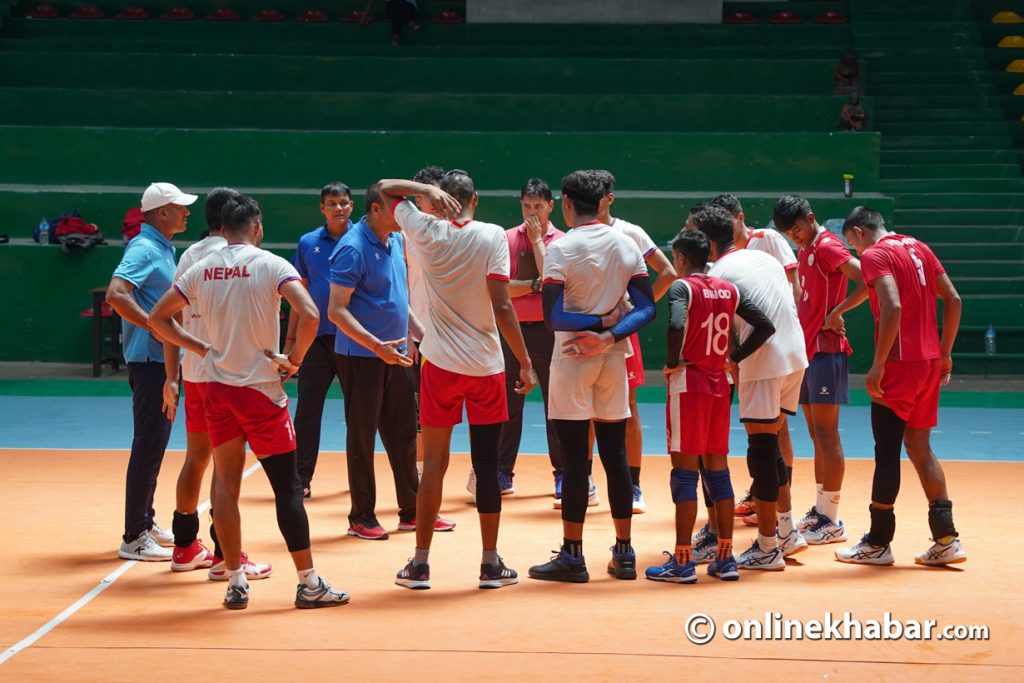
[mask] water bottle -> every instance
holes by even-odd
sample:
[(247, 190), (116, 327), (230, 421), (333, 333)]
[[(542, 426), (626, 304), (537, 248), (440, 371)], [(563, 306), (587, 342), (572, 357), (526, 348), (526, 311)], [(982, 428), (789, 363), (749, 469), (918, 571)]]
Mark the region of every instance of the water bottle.
[(843, 178), (844, 192), (844, 198), (853, 198), (853, 186), (854, 174), (844, 173), (842, 177)]
[(48, 245), (50, 242), (50, 226), (46, 218), (43, 217), (38, 227), (39, 244), (44, 245)]
[(984, 335), (984, 344), (985, 354), (991, 356), (996, 355), (996, 332), (994, 326), (990, 323)]

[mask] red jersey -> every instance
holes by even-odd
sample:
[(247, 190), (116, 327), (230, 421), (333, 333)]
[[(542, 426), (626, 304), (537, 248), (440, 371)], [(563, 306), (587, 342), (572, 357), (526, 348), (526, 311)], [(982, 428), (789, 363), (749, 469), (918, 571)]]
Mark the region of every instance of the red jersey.
[(727, 396), (729, 392), (728, 380), (724, 368), (728, 353), (732, 324), (739, 302), (739, 294), (735, 285), (719, 278), (704, 274), (695, 274), (676, 281), (684, 286), (688, 301), (686, 313), (685, 334), (679, 362), (686, 363), (684, 370), (671, 376), (669, 393), (693, 392), (705, 393), (717, 396)]
[(826, 315), (845, 299), (849, 280), (840, 267), (853, 257), (838, 238), (825, 229), (821, 229), (809, 248), (799, 248), (797, 273), (802, 292), (797, 308), (800, 322), (804, 335), (808, 361), (817, 353), (852, 353), (852, 349), (845, 335), (822, 329)]
[[(510, 255), (510, 280), (540, 279), (542, 275), (536, 267), (531, 243), (526, 233), (525, 222), (506, 231)], [(538, 292), (512, 298), (512, 303), (520, 322), (543, 322), (542, 294)], [(565, 236), (564, 232), (558, 229), (549, 221), (542, 239), (546, 247), (553, 241)], [(528, 272), (520, 272), (520, 264), (528, 268)]]
[(941, 264), (927, 245), (917, 239), (897, 234), (888, 234), (861, 254), (861, 263), (864, 280), (869, 286), (870, 306), (876, 322), (875, 339), (877, 344), (879, 309), (877, 294), (872, 283), (881, 276), (890, 275), (895, 279), (901, 305), (901, 314), (899, 332), (888, 360), (916, 361), (936, 359), (941, 356), (936, 314), (937, 276), (945, 272)]

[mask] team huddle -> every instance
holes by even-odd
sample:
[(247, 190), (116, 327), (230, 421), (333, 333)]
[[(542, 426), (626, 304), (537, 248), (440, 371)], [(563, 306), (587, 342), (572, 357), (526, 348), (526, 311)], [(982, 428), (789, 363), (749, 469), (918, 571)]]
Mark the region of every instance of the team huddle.
[[(453, 427), (468, 417), (471, 463), (470, 486), (481, 525), (480, 588), (499, 588), (519, 581), (497, 552), (502, 496), (514, 492), (514, 466), (522, 431), (523, 397), (541, 385), (556, 508), (561, 510), (563, 539), (557, 555), (527, 571), (533, 579), (578, 583), (589, 581), (582, 540), (587, 507), (599, 499), (591, 472), (594, 443), (604, 469), (615, 537), (606, 571), (620, 580), (638, 576), (631, 517), (647, 510), (640, 484), (642, 442), (635, 389), (645, 381), (638, 332), (656, 317), (657, 301), (667, 296), (666, 427), (676, 539), (663, 564), (645, 569), (647, 580), (694, 584), (700, 563), (711, 577), (737, 581), (741, 570), (784, 570), (789, 555), (849, 539), (838, 511), (845, 464), (839, 433), (839, 407), (849, 402), (845, 313), (869, 299), (876, 326), (874, 358), (866, 379), (876, 451), (868, 533), (834, 553), (841, 562), (890, 565), (903, 444), (927, 494), (933, 544), (915, 562), (932, 566), (965, 561), (941, 467), (930, 447), (941, 385), (948, 383), (961, 306), (957, 292), (927, 244), (887, 231), (880, 214), (864, 206), (851, 211), (842, 233), (859, 258), (818, 222), (807, 200), (791, 194), (780, 199), (772, 212), (776, 230), (750, 230), (737, 197), (726, 193), (693, 208), (671, 247), (671, 262), (641, 227), (611, 216), (615, 178), (605, 170), (574, 171), (562, 180), (560, 204), (567, 234), (550, 223), (555, 201), (547, 183), (533, 178), (521, 190), (524, 224), (508, 230), (475, 219), (479, 196), (468, 173), (427, 167), (413, 181), (381, 180), (366, 190), (366, 215), (352, 223), (352, 192), (335, 182), (320, 193), (325, 225), (301, 238), (293, 264), (261, 248), (262, 211), (254, 199), (224, 187), (211, 192), (204, 207), (210, 234), (186, 250), (175, 270), (170, 237), (183, 230), (194, 196), (166, 183), (153, 183), (142, 198), (146, 224), (115, 273), (107, 298), (123, 317), (136, 423), (126, 498), (126, 528), (119, 555), (125, 559), (170, 560), (173, 570), (209, 569), (210, 579), (228, 581), (224, 607), (245, 609), (251, 581), (271, 576), (271, 566), (251, 561), (242, 550), (238, 502), (247, 445), (256, 454), (274, 492), (277, 520), (298, 573), (297, 608), (329, 607), (349, 602), (314, 569), (304, 500), (311, 497), (325, 395), (337, 376), (345, 399), (349, 480), (352, 493), (349, 535), (373, 541), (389, 537), (375, 515), (374, 438), (379, 432), (394, 475), (401, 530), (415, 531), (416, 549), (394, 582), (410, 589), (429, 589), (431, 537), (456, 525), (439, 515)], [(178, 484), (172, 534), (156, 526), (152, 506), (156, 477), (182, 389), (188, 443)], [(801, 407), (814, 447), (815, 503), (796, 520), (790, 493), (793, 469), (788, 420)], [(727, 459), (733, 393), (747, 437), (748, 495), (737, 505)], [(210, 459), (213, 463), (211, 551), (199, 540), (198, 490)], [(749, 549), (733, 553), (735, 518), (759, 530)], [(293, 427), (282, 382), (298, 372), (299, 398)], [(279, 350), (281, 297), (291, 306), (284, 348)], [(699, 489), (709, 522), (695, 532)], [(941, 338), (936, 319), (936, 298), (943, 298)]]

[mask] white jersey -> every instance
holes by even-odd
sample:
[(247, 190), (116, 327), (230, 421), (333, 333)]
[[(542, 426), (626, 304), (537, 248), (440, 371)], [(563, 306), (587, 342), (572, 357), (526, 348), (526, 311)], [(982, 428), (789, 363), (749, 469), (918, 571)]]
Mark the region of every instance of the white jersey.
[[(637, 276), (647, 277), (647, 269), (642, 253), (635, 243), (621, 231), (597, 222), (576, 227), (564, 237), (550, 244), (544, 261), (544, 282), (564, 283), (563, 307), (566, 312), (594, 315), (604, 315), (612, 311), (625, 295), (630, 280)], [(573, 337), (575, 332), (557, 331), (553, 358), (567, 357), (561, 345)], [(606, 352), (626, 355), (629, 351), (628, 339), (623, 339), (610, 347)]]
[(776, 259), (783, 267), (787, 271), (797, 268), (797, 259), (792, 248), (785, 238), (777, 230), (764, 229), (762, 230), (750, 230), (749, 240), (746, 248), (767, 253)]
[[(740, 382), (747, 382), (785, 376), (808, 366), (802, 329), (799, 323), (791, 286), (782, 267), (776, 259), (763, 252), (747, 249), (730, 251), (720, 257), (709, 270), (709, 274), (735, 284), (742, 297), (749, 298), (773, 323), (776, 331), (765, 344), (739, 364)], [(734, 327), (742, 344), (753, 328), (737, 315), (734, 319)]]
[(213, 252), (187, 270), (174, 286), (188, 304), (199, 311), (207, 330), (211, 347), (202, 364), (209, 381), (235, 386), (246, 386), (258, 389), (279, 405), (287, 404), (287, 399), (274, 366), (264, 355), (264, 350), (278, 351), (280, 335), (280, 287), (289, 281), (302, 279), (294, 266), (285, 259), (252, 245), (235, 243)]
[(641, 252), (645, 260), (651, 252), (658, 248), (657, 246), (646, 231), (640, 226), (618, 218), (613, 218), (611, 225), (612, 227), (620, 230), (635, 243)]
[(424, 357), (439, 368), (467, 376), (490, 376), (504, 371), (504, 361), (486, 279), (509, 280), (509, 251), (504, 229), (499, 226), (472, 220), (467, 222), (443, 220), (419, 211), (411, 202), (402, 200), (394, 206), (394, 217), (406, 235), (418, 263), (427, 300), (426, 315), (421, 320), (425, 330), (420, 350)]
[(419, 257), (413, 242), (408, 239), (404, 241), (406, 250), (407, 272), (409, 295), (409, 303), (410, 309), (416, 318), (425, 326), (428, 315), (428, 305), (426, 289)]
[[(174, 278), (175, 282), (193, 265), (202, 260), (211, 253), (223, 247), (228, 243), (222, 236), (209, 236), (190, 246), (182, 255), (178, 263)], [(202, 360), (198, 355), (188, 351), (183, 351), (181, 366), (182, 376), (185, 381), (196, 383), (207, 382), (208, 378), (203, 368)], [(184, 330), (202, 341), (209, 341), (209, 336), (204, 321), (198, 310), (192, 306), (186, 306), (182, 311), (182, 326)]]

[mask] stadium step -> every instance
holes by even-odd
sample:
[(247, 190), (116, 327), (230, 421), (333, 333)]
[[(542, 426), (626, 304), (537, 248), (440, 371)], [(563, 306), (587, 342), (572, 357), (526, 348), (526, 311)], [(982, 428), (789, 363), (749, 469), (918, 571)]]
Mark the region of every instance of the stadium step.
[(934, 164), (930, 165), (912, 164), (886, 164), (881, 167), (881, 174), (883, 178), (943, 178), (962, 177), (983, 178), (1021, 178), (1021, 169), (1019, 163), (1005, 164)]
[(1012, 164), (1017, 163), (1016, 153), (1011, 149), (1001, 149), (997, 150), (883, 150), (881, 157), (882, 165), (899, 164), (919, 164), (924, 165), (947, 164)]
[(991, 242), (982, 244), (944, 243), (934, 242), (928, 244), (940, 259), (955, 257), (965, 259), (983, 259), (998, 254), (1000, 258), (1013, 258), (1020, 259), (1024, 258), (1024, 243), (1016, 242)]
[(908, 208), (902, 209), (897, 196), (897, 208), (896, 217), (900, 224), (915, 225), (991, 225), (995, 226), (1024, 224), (1024, 210), (1007, 208), (1001, 209), (944, 208), (938, 209)]
[(943, 260), (943, 264), (951, 278), (970, 277), (1010, 277), (1024, 275), (1024, 263), (1018, 260), (958, 259), (948, 258)]
[(924, 124), (932, 122), (944, 122), (948, 121), (963, 122), (1002, 121), (1006, 117), (1002, 109), (975, 107), (967, 109), (937, 108), (889, 109), (880, 109), (876, 107), (875, 112), (875, 123), (880, 126), (884, 123), (895, 122), (918, 122)]
[[(937, 149), (993, 149), (1000, 150), (1009, 148), (1012, 144), (1008, 133), (992, 135), (972, 135), (958, 136), (922, 134), (914, 135), (894, 135), (887, 132), (882, 138), (881, 150), (886, 151), (901, 149), (914, 150)], [(927, 127), (922, 127), (922, 131), (928, 131)]]
[(961, 295), (982, 295), (989, 294), (1024, 295), (1024, 276), (1016, 277), (1001, 277), (958, 278), (954, 284)]
[(932, 136), (940, 135), (949, 136), (1001, 136), (1008, 135), (1008, 128), (1006, 123), (1002, 121), (992, 121), (990, 122), (964, 123), (951, 122), (933, 123), (924, 124), (920, 123), (887, 123), (877, 128), (885, 136), (913, 136), (917, 135)]
[(898, 232), (916, 237), (928, 243), (980, 242), (1024, 242), (1024, 227), (1016, 225), (995, 226), (989, 225), (917, 225), (900, 223), (893, 227)]
[(1024, 209), (1024, 194), (1012, 193), (989, 193), (983, 192), (971, 193), (938, 192), (934, 193), (901, 193), (897, 204), (898, 210), (915, 209), (961, 209), (965, 208), (974, 209)]
[(1024, 193), (1024, 179), (1011, 179), (946, 178), (942, 179), (885, 179), (881, 181), (881, 190), (887, 193), (901, 195), (905, 193), (967, 192), (1018, 193)]

